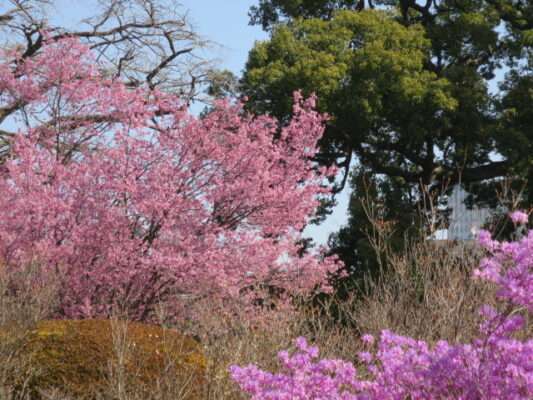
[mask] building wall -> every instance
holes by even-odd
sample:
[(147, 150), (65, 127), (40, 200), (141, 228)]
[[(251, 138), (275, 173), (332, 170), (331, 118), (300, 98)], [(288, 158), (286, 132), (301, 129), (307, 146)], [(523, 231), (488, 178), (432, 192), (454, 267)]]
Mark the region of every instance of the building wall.
[(468, 194), (460, 185), (455, 186), (449, 199), (449, 205), (452, 210), (450, 217), (450, 224), (446, 235), (448, 240), (472, 240), (491, 214), (491, 209), (475, 207), (472, 209), (468, 209), (465, 204)]

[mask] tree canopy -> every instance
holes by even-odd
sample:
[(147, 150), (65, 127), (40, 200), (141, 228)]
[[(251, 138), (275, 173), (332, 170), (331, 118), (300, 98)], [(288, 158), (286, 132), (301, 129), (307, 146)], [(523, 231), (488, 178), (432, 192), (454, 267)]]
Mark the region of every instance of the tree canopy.
[(314, 98), (305, 100), (297, 94), (292, 121), (281, 127), (273, 117), (244, 114), (241, 105), (223, 101), (217, 102), (209, 113), (200, 118), (191, 117), (187, 111), (186, 100), (146, 84), (133, 88), (121, 77), (107, 75), (96, 65), (94, 52), (77, 38), (47, 39), (35, 54), (26, 58), (20, 48), (0, 50), (0, 110), (8, 110), (20, 128), (10, 136), (10, 150), (0, 170), (0, 260), (3, 268), (16, 270), (29, 265), (37, 265), (42, 275), (58, 271), (62, 274), (59, 315), (74, 317), (109, 316), (117, 306), (137, 320), (150, 319), (158, 302), (171, 302), (177, 315), (181, 299), (207, 298), (250, 300), (250, 288), (269, 286), (292, 294), (313, 292), (336, 266), (318, 254), (301, 254), (300, 231), (318, 204), (316, 196), (328, 190), (323, 184), (323, 177), (309, 161), (316, 151), (316, 143), (323, 131), (323, 117), (314, 110)]
[[(251, 23), (260, 23), (272, 32), (269, 40), (257, 43), (250, 53), (242, 81), (243, 92), (250, 98), (253, 109), (286, 119), (291, 104), (287, 93), (297, 88), (316, 93), (319, 99), (319, 108), (330, 115), (318, 160), (326, 164), (334, 163), (344, 167), (346, 179), (354, 156), (358, 164), (357, 174), (363, 171), (389, 187), (396, 187), (395, 196), (382, 192), (383, 200), (390, 206), (404, 204), (392, 219), (404, 219), (406, 210), (411, 213), (456, 184), (483, 184), (505, 176), (523, 179), (532, 176), (533, 133), (529, 120), (532, 91), (531, 49), (533, 34), (533, 5), (527, 1), (499, 0), (355, 1), (265, 1), (251, 10)], [(349, 245), (345, 251), (355, 251)]]

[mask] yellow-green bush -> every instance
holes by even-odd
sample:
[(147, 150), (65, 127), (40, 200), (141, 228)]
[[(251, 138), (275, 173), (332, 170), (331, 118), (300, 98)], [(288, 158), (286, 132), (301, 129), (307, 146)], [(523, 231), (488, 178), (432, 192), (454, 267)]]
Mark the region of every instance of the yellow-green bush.
[[(80, 398), (108, 397), (111, 392), (116, 391), (111, 397), (124, 397), (125, 393), (135, 392), (135, 398), (143, 398), (142, 393), (148, 394), (169, 385), (174, 385), (174, 390), (180, 393), (182, 399), (199, 399), (204, 380), (206, 361), (199, 345), (196, 341), (177, 332), (157, 326), (130, 322), (103, 320), (52, 320), (39, 323), (36, 328), (27, 334), (19, 355), (31, 358), (32, 372), (29, 386), (32, 397), (39, 398), (39, 391), (59, 391), (65, 395)], [(17, 386), (16, 377), (13, 385)]]

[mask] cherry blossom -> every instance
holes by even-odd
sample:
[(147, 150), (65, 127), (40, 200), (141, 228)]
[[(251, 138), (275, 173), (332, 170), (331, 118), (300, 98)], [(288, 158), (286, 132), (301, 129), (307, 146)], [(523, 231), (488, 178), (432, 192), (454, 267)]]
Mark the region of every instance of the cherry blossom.
[(0, 261), (11, 268), (37, 261), (44, 271), (60, 270), (64, 280), (61, 298), (61, 314), (71, 317), (108, 315), (114, 305), (127, 305), (132, 318), (145, 319), (155, 303), (170, 296), (238, 296), (243, 289), (256, 285), (271, 285), (295, 294), (327, 289), (326, 275), (337, 268), (336, 263), (317, 252), (300, 256), (300, 232), (318, 205), (318, 196), (329, 191), (323, 184), (325, 175), (335, 171), (318, 170), (310, 160), (315, 154), (317, 141), (323, 133), (324, 116), (314, 111), (315, 98), (304, 99), (296, 92), (292, 119), (282, 125), (272, 117), (247, 115), (241, 104), (220, 101), (202, 119), (191, 116), (178, 97), (144, 87), (133, 89), (98, 70), (90, 49), (72, 38), (48, 42), (34, 57), (26, 58), (15, 49), (0, 52), (0, 110), (17, 110), (9, 116), (19, 129), (10, 144), (9, 158), (3, 163), (0, 184)]

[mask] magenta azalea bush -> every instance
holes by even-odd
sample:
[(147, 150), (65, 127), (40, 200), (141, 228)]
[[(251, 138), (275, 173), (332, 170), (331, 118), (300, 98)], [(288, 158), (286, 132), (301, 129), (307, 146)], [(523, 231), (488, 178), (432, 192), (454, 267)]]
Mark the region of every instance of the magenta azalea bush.
[(401, 336), (385, 330), (376, 342), (370, 334), (362, 337), (369, 350), (358, 355), (361, 362), (360, 371), (352, 363), (340, 360), (320, 359), (318, 348), (309, 345), (303, 337), (295, 341), (296, 351), (290, 355), (286, 350), (279, 353), (281, 372), (272, 374), (253, 365), (245, 367), (231, 366), (231, 375), (245, 393), (249, 394), (253, 400), (339, 400), (462, 399), (466, 400), (503, 399), (533, 399), (533, 339), (519, 339), (526, 320), (533, 310), (533, 230), (516, 242), (499, 242), (492, 240), (488, 232), (481, 232), (480, 241), (489, 253), (475, 272), (475, 277), (493, 282), (498, 288), (497, 295), (500, 303), (498, 309), (486, 306), (481, 311), (485, 319), (474, 342), (463, 344), (452, 344), (441, 340), (432, 346), (423, 341)]

